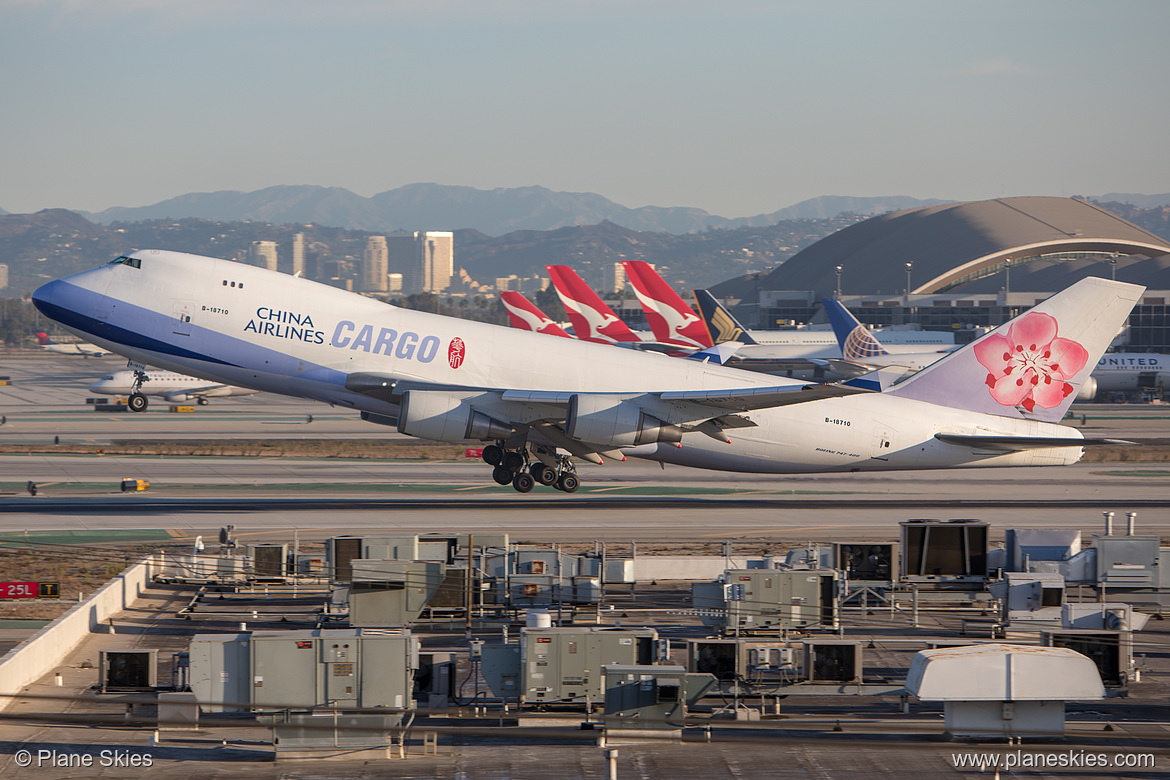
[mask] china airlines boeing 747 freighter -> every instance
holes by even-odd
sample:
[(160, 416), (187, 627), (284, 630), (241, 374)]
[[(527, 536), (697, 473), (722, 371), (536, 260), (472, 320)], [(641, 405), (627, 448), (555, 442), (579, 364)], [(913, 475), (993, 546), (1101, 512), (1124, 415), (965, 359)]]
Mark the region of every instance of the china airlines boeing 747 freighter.
[(1077, 462), (1087, 442), (1078, 430), (1056, 424), (1144, 289), (1138, 286), (1094, 278), (1081, 281), (978, 340), (881, 392), (800, 382), (730, 368), (401, 309), (311, 281), (232, 262), (160, 250), (128, 253), (101, 267), (50, 282), (33, 293), (40, 311), (89, 341), (128, 357), (136, 367), (149, 364), (219, 382), (354, 408), (368, 421), (395, 426), (402, 433), (431, 440), (492, 442), (483, 449), (496, 481), (526, 493), (538, 482), (572, 493), (579, 484), (570, 455), (598, 462), (634, 456), (701, 468), (758, 473), (836, 472), (986, 466), (1062, 465)]

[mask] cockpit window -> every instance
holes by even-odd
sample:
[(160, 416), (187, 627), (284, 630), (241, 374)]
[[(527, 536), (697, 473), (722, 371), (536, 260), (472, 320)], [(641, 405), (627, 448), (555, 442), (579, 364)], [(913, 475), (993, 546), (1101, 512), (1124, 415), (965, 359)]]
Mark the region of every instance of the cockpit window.
[(110, 262), (109, 264), (123, 264), (135, 268), (140, 268), (141, 263), (141, 259), (133, 257), (127, 255), (123, 255)]

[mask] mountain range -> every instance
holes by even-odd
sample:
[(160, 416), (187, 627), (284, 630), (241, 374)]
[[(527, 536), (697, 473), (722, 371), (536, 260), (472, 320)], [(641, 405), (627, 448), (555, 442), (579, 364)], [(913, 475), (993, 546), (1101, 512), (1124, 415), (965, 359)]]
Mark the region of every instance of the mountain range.
[[(469, 187), (417, 182), (366, 198), (343, 188), (308, 185), (275, 186), (251, 192), (225, 191), (186, 194), (145, 207), (112, 207), (98, 212), (78, 212), (94, 223), (106, 224), (192, 218), (226, 222), (254, 221), (278, 225), (314, 225), (375, 232), (426, 230), (474, 230), (493, 237), (520, 230), (544, 231), (609, 222), (634, 231), (682, 235), (706, 230), (769, 226), (789, 220), (834, 218), (843, 214), (870, 216), (899, 210), (948, 203), (952, 201), (895, 196), (868, 197), (826, 196), (810, 199), (769, 213), (733, 218), (714, 215), (699, 208), (646, 206), (632, 209), (594, 193), (560, 192), (537, 186), (483, 190)], [(1145, 209), (1170, 207), (1170, 194), (1107, 193), (1090, 199), (1104, 203), (1122, 203)]]
[(364, 197), (343, 188), (304, 185), (271, 187), (252, 192), (226, 191), (187, 194), (149, 206), (111, 208), (98, 212), (82, 212), (89, 220), (102, 224), (166, 219), (196, 218), (220, 221), (259, 221), (274, 224), (308, 224), (378, 232), (472, 229), (493, 237), (520, 230), (552, 230), (563, 227), (593, 225), (608, 221), (631, 230), (679, 235), (711, 229), (769, 226), (785, 220), (831, 218), (843, 213), (866, 215), (949, 202), (897, 196), (873, 197), (818, 197), (771, 213), (734, 219), (713, 215), (701, 209), (685, 207), (625, 207), (595, 193), (556, 192), (539, 186), (482, 190), (469, 187), (419, 183)]

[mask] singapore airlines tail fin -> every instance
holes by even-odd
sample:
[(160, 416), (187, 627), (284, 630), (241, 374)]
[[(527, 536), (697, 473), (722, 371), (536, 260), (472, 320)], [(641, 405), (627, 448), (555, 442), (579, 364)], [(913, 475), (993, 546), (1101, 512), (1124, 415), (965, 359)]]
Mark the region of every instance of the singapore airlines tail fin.
[(589, 286), (569, 266), (546, 266), (555, 289), (563, 304), (577, 337), (582, 340), (605, 343), (640, 342), (640, 338), (626, 326)]
[(736, 342), (747, 345), (754, 345), (758, 343), (724, 305), (717, 300), (708, 290), (700, 289), (694, 291), (696, 303), (709, 336), (715, 345), (727, 342)]
[(514, 328), (531, 331), (568, 338), (573, 338), (534, 304), (517, 291), (502, 291), (499, 296), (508, 314), (511, 323)]
[(870, 358), (889, 354), (873, 335), (836, 299), (823, 299), (822, 302), (841, 349), (843, 358), (850, 361), (863, 361)]
[(711, 338), (701, 320), (694, 312), (648, 263), (641, 261), (624, 261), (623, 265), (627, 278), (631, 283), (640, 302), (656, 339), (662, 342), (684, 346), (703, 348), (712, 346)]
[(1125, 323), (1145, 287), (1091, 277), (1082, 280), (1004, 324), (974, 342), (947, 355), (887, 390), (888, 394), (971, 411), (1052, 422), (1061, 420), (1107, 347)]

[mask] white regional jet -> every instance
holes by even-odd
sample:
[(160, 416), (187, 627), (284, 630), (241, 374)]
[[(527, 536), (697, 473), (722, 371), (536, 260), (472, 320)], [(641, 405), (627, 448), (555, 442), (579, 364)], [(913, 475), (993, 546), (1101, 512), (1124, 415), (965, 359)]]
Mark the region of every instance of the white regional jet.
[(168, 402), (181, 402), (194, 400), (201, 405), (206, 405), (210, 397), (222, 397), (252, 395), (259, 391), (253, 389), (216, 383), (169, 371), (154, 370), (138, 371), (127, 369), (105, 375), (88, 388), (92, 393), (129, 394), (128, 405), (132, 412), (145, 412), (148, 405), (147, 396), (161, 397)]
[(488, 440), (483, 452), (497, 482), (527, 493), (538, 481), (571, 493), (580, 485), (568, 453), (595, 462), (629, 455), (701, 468), (760, 473), (839, 472), (985, 466), (1064, 465), (1078, 461), (1088, 440), (1077, 429), (1057, 424), (1144, 288), (1090, 277), (883, 392), (801, 382), (719, 366), (402, 309), (315, 282), (233, 262), (160, 250), (143, 250), (44, 285), (32, 295), (38, 310), (85, 338), (137, 361), (226, 383), (353, 407), (368, 421), (391, 425), (404, 434), (440, 441)]

